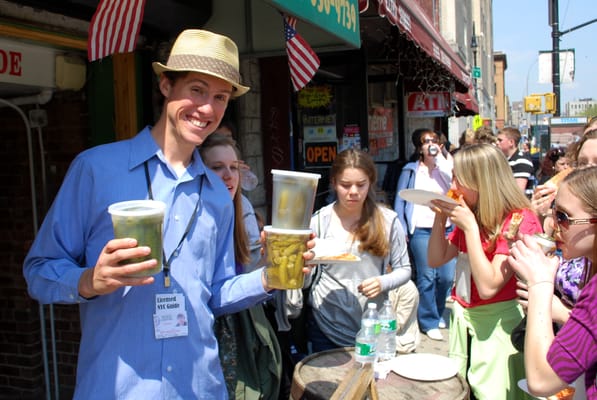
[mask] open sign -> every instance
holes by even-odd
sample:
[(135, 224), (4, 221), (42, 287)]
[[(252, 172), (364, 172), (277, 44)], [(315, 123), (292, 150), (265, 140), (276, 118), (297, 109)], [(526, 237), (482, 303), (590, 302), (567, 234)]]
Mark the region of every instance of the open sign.
[(330, 166), (335, 159), (337, 152), (337, 141), (332, 142), (305, 142), (304, 149), (305, 167), (311, 167)]

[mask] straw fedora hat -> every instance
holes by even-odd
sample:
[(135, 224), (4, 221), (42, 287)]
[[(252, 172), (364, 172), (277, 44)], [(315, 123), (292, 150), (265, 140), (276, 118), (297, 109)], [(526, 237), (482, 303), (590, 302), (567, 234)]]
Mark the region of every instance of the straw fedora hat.
[(189, 29), (183, 31), (177, 38), (173, 45), (166, 65), (159, 62), (153, 62), (152, 66), (155, 73), (159, 75), (165, 71), (183, 71), (204, 73), (224, 80), (230, 83), (234, 89), (231, 97), (239, 97), (251, 89), (240, 84), (239, 59), (237, 46), (230, 38), (204, 30)]

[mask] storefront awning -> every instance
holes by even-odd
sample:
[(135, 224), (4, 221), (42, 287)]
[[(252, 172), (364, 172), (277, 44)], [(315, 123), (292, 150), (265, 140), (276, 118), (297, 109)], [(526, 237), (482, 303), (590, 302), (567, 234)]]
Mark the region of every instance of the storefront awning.
[(467, 93), (454, 92), (453, 97), (457, 104), (456, 104), (458, 109), (455, 116), (466, 116), (475, 115), (479, 114), (479, 108), (478, 103), (474, 95), (474, 89), (470, 87)]
[(470, 88), (471, 82), (470, 74), (467, 70), (459, 56), (453, 51), (448, 43), (437, 30), (421, 9), (416, 2), (401, 0), (378, 0), (380, 15), (388, 18), (389, 22), (397, 26), (411, 40), (426, 53), (445, 68), (462, 86), (459, 90)]

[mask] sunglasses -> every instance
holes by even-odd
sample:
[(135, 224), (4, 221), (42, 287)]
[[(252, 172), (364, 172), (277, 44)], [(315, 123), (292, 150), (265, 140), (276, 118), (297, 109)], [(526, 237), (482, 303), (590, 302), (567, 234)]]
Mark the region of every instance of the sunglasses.
[(431, 143), (436, 144), (438, 143), (438, 139), (432, 138), (426, 138), (422, 140), (422, 144), (427, 144)]
[(560, 227), (565, 229), (569, 229), (570, 225), (596, 224), (597, 224), (597, 217), (587, 218), (570, 218), (567, 213), (554, 207), (553, 210), (553, 217), (556, 227)]

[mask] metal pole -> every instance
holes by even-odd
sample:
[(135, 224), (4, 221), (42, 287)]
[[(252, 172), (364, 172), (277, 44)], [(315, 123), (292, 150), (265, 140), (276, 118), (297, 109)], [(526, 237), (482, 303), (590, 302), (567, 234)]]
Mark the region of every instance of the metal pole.
[(560, 74), (559, 51), (559, 36), (560, 38), (559, 25), (558, 0), (551, 0), (551, 13), (552, 41), (552, 76), (553, 92), (555, 95), (555, 111), (554, 116), (560, 116)]

